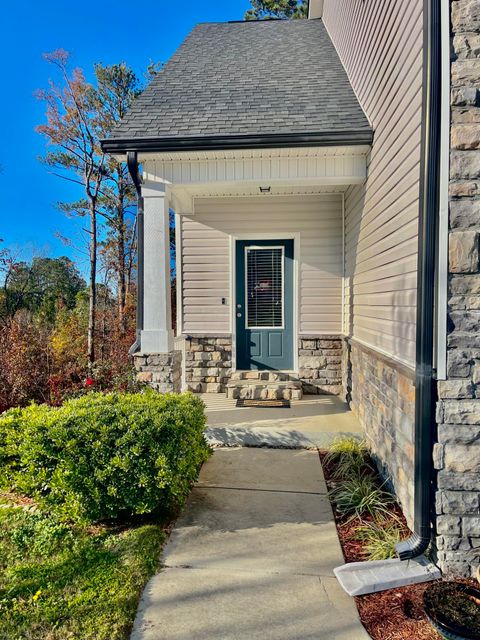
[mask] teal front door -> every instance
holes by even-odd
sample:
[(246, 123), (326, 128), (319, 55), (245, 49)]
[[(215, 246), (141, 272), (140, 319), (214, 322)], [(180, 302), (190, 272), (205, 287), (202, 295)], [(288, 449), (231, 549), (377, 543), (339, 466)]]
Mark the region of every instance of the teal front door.
[(263, 240), (245, 241), (236, 242), (236, 365), (238, 370), (293, 370), (293, 304), (294, 244), (293, 240)]

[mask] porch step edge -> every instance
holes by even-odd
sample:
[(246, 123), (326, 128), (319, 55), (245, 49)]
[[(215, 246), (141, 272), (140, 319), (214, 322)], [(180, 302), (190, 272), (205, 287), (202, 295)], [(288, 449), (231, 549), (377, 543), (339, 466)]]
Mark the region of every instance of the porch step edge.
[(256, 380), (240, 380), (236, 381), (230, 381), (226, 386), (226, 395), (228, 399), (257, 399), (272, 400), (276, 399), (293, 400), (301, 400), (303, 396), (302, 382), (298, 381), (279, 381), (275, 382)]
[(302, 382), (297, 380), (274, 381), (264, 380), (235, 380), (233, 381), (229, 381), (226, 385), (227, 388), (242, 387), (250, 387), (273, 388), (278, 388), (278, 387), (299, 389), (302, 388)]
[(298, 380), (298, 375), (293, 372), (272, 371), (266, 370), (268, 371), (236, 371), (231, 373), (230, 380), (233, 381), (252, 381), (277, 382), (294, 380)]

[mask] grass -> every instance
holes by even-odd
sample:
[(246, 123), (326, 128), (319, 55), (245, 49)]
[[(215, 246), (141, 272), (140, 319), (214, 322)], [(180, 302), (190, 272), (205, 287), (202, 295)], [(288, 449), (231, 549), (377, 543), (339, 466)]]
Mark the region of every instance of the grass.
[(343, 517), (348, 516), (361, 519), (366, 515), (376, 519), (381, 516), (388, 517), (391, 515), (391, 508), (395, 503), (395, 499), (393, 495), (383, 490), (377, 486), (373, 477), (367, 473), (356, 477), (352, 476), (341, 483), (329, 493), (339, 514)]
[(363, 544), (363, 554), (367, 560), (384, 560), (396, 557), (395, 545), (399, 543), (402, 539), (404, 532), (398, 521), (388, 521), (372, 522), (358, 528), (354, 536)]
[(157, 569), (160, 552), (165, 539), (164, 527), (157, 523), (113, 529), (102, 527), (91, 529), (69, 527), (34, 511), (3, 503), (0, 507), (0, 640), (126, 640), (129, 636), (141, 592), (147, 580)]
[(334, 466), (333, 478), (337, 479), (354, 477), (359, 475), (367, 463), (368, 449), (366, 443), (350, 437), (342, 437), (334, 440), (330, 446), (329, 451), (325, 459), (325, 463)]

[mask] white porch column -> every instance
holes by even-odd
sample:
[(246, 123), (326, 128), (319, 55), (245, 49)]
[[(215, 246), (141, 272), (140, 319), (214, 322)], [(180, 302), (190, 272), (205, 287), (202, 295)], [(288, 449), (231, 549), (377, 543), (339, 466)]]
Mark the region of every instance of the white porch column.
[(163, 354), (170, 353), (173, 349), (173, 338), (171, 308), (170, 264), (169, 209), (169, 187), (163, 183), (155, 182), (148, 182), (142, 186), (142, 193), (144, 201), (144, 325), (141, 334), (141, 353), (146, 354)]

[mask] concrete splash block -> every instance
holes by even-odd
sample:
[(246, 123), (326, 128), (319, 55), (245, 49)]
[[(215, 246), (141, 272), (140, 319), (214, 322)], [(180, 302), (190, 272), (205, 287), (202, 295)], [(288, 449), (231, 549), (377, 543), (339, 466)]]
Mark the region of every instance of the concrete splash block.
[(369, 594), (381, 591), (439, 579), (441, 575), (440, 570), (424, 556), (408, 561), (401, 561), (397, 559), (378, 561), (356, 562), (343, 565), (334, 569), (334, 573), (342, 588), (351, 596), (357, 596)]

